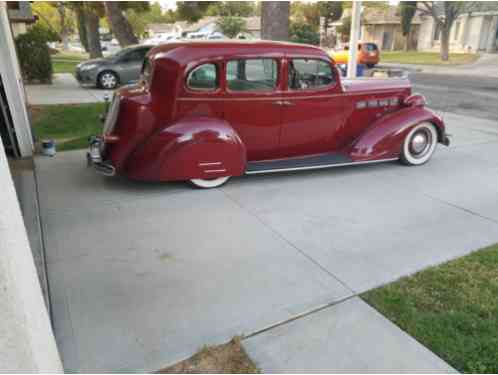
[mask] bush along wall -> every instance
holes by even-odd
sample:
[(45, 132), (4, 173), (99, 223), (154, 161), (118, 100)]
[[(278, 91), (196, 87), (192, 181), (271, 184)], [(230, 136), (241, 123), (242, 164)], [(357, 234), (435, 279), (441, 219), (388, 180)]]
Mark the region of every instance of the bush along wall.
[(35, 26), (26, 33), (19, 35), (15, 40), (20, 67), (25, 81), (29, 83), (51, 83), (53, 70), (49, 48), (47, 44), (47, 39), (46, 34), (42, 32)]

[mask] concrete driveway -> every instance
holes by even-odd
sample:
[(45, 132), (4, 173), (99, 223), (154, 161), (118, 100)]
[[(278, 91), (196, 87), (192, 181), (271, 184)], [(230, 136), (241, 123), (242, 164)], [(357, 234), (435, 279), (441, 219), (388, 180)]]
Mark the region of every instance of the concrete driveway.
[(439, 147), (432, 161), (425, 166), (412, 168), (393, 163), (306, 172), (234, 178), (226, 187), (215, 190), (194, 190), (181, 183), (135, 183), (119, 178), (104, 178), (85, 168), (84, 152), (59, 153), (55, 158), (37, 158), (41, 208), (56, 336), (67, 371), (151, 371), (185, 358), (206, 344), (221, 343), (236, 335), (253, 333), (326, 305), (340, 302), (361, 292), (498, 241), (498, 133), (488, 121), (447, 114), (448, 130), (455, 136), (451, 148)]

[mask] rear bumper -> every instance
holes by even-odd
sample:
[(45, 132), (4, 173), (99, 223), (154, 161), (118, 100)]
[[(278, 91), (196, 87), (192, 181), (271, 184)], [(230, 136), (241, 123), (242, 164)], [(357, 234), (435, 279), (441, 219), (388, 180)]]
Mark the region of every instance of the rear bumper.
[(108, 176), (112, 176), (116, 175), (116, 169), (109, 161), (105, 161), (102, 156), (103, 142), (101, 138), (93, 136), (90, 139), (89, 149), (86, 154), (87, 162), (87, 166), (90, 167), (90, 166), (94, 168), (96, 172)]

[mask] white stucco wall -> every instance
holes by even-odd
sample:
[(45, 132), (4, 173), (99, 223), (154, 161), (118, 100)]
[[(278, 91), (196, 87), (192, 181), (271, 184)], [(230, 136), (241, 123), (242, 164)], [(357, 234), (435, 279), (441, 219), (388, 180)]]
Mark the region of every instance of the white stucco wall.
[(0, 201), (0, 350), (0, 372), (62, 372), (62, 367), (41, 290), (19, 205), (3, 146), (0, 141), (0, 184), (1, 188)]

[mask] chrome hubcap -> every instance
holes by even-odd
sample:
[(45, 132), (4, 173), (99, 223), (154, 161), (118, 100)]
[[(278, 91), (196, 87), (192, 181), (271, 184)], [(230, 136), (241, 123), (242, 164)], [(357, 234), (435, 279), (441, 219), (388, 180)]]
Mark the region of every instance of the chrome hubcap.
[(116, 84), (116, 78), (113, 74), (107, 73), (103, 75), (101, 79), (102, 86), (103, 86), (106, 88), (113, 88)]
[(413, 156), (413, 157), (420, 158), (426, 155), (426, 153), (430, 150), (432, 141), (432, 136), (431, 132), (426, 129), (422, 129), (415, 133), (412, 137), (410, 144), (410, 150)]

